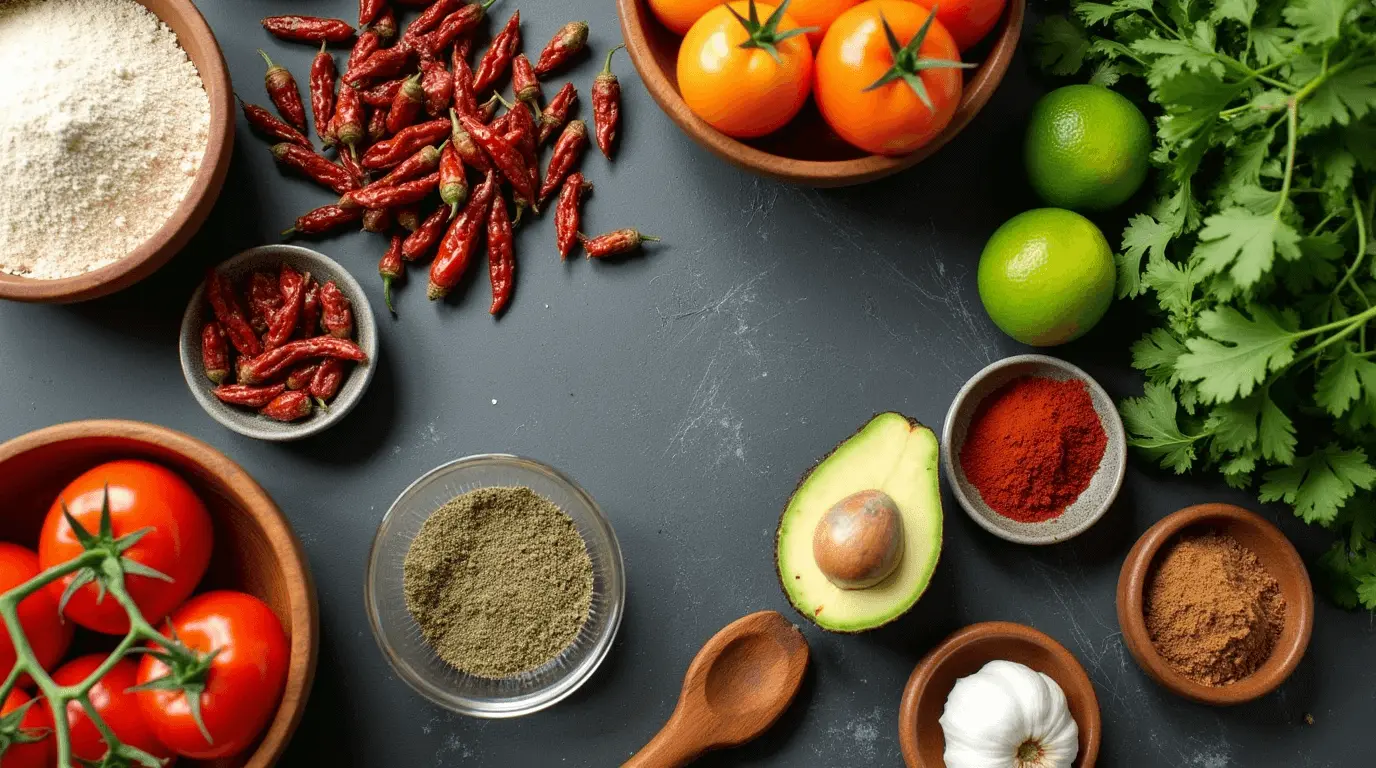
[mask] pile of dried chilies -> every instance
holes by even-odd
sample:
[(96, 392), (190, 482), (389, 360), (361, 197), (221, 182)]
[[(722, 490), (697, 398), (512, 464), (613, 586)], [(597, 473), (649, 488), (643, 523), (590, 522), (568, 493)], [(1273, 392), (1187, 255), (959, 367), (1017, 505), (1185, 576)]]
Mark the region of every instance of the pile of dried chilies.
[[(583, 198), (593, 187), (576, 168), (591, 139), (608, 159), (612, 159), (620, 117), (620, 84), (611, 70), (613, 47), (591, 89), (594, 126), (569, 118), (579, 94), (570, 82), (545, 102), (540, 80), (562, 69), (587, 48), (588, 26), (584, 21), (565, 24), (533, 62), (522, 52), (519, 10), (499, 30), (474, 68), (470, 63), (474, 35), (494, 0), (481, 4), (452, 0), (406, 0), (405, 5), (420, 7), (420, 14), (401, 29), (387, 0), (360, 0), (358, 31), (347, 21), (307, 16), (279, 16), (262, 19), (263, 27), (278, 38), (321, 45), (310, 69), (309, 97), (315, 132), (323, 147), (337, 152), (335, 161), (316, 151), (307, 135), (306, 109), (293, 75), (267, 58), (266, 88), (278, 115), (249, 103), (242, 106), (251, 127), (274, 142), (272, 153), (279, 163), (341, 196), (338, 201), (303, 214), (284, 235), (324, 236), (359, 222), (364, 230), (386, 234), (389, 244), (379, 263), (387, 307), (394, 312), (390, 288), (404, 277), (407, 264), (431, 258), (427, 294), (431, 300), (443, 298), (460, 282), (479, 245), (486, 240), (492, 291), (491, 314), (501, 313), (511, 298), (515, 270), (514, 226), (554, 201), (557, 251), (565, 260), (579, 243), (589, 258), (627, 254), (653, 238), (628, 228), (589, 238), (579, 231)], [(327, 45), (355, 41), (342, 74)], [(553, 150), (542, 175), (540, 148), (553, 140)], [(508, 76), (515, 99), (509, 102), (497, 91)]]
[(202, 330), (202, 359), (205, 375), (217, 385), (212, 394), (227, 404), (254, 409), (264, 416), (287, 423), (311, 416), (317, 403), (322, 409), (336, 396), (353, 362), (365, 362), (368, 356), (354, 340), (355, 326), (351, 302), (332, 280), (320, 285), (309, 273), (302, 273), (284, 263), (276, 274), (266, 271), (253, 272), (240, 292), (225, 275), (213, 270), (208, 273), (204, 291), (214, 318)]

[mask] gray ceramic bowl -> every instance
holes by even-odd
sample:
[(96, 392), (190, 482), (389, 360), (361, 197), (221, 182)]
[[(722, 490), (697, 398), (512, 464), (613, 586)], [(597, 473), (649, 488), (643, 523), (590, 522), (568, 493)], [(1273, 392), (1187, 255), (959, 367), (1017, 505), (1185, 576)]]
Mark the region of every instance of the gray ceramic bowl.
[[(959, 504), (976, 523), (997, 536), (1017, 543), (1043, 545), (1065, 541), (1087, 530), (1107, 511), (1119, 492), (1126, 468), (1126, 438), (1123, 425), (1112, 399), (1095, 380), (1079, 368), (1056, 358), (1043, 355), (1020, 355), (997, 361), (972, 376), (955, 397), (945, 419), (942, 440), (942, 458), (944, 473)], [(985, 398), (1009, 382), (1025, 375), (1062, 380), (1077, 378), (1085, 382), (1108, 441), (1099, 467), (1086, 489), (1060, 516), (1042, 523), (1021, 523), (1002, 516), (989, 507), (966, 478), (959, 461), (969, 422)]]
[(227, 405), (211, 394), (215, 386), (204, 374), (201, 359), (200, 332), (211, 315), (204, 296), (204, 284), (197, 287), (185, 311), (180, 333), (180, 360), (185, 379), (192, 393), (207, 413), (219, 423), (245, 436), (270, 441), (296, 440), (318, 433), (342, 419), (360, 400), (374, 374), (378, 343), (378, 332), (374, 316), (362, 287), (340, 264), (317, 252), (300, 246), (276, 244), (248, 249), (216, 267), (238, 285), (248, 274), (261, 269), (276, 270), (284, 262), (324, 283), (332, 280), (352, 303), (356, 330), (355, 339), (367, 354), (369, 361), (354, 365), (336, 397), (330, 402), (328, 410), (316, 409), (312, 415), (298, 422), (281, 423), (260, 415), (253, 410)]

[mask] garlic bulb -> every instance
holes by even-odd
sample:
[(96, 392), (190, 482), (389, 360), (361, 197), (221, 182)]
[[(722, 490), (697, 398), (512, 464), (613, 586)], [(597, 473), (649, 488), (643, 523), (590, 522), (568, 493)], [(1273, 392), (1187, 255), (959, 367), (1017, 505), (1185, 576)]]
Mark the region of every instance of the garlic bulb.
[(1063, 691), (1051, 677), (1014, 662), (997, 660), (988, 663), (976, 673), (957, 681), (948, 697), (940, 721), (945, 741), (944, 760), (947, 768), (1070, 768), (1078, 753), (1078, 727), (1069, 710)]

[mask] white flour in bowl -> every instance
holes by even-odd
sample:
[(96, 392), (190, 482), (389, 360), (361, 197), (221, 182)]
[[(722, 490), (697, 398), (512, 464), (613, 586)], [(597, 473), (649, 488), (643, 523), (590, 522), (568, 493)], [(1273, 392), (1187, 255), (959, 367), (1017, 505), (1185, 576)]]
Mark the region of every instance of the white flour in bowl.
[(109, 264), (131, 253), (161, 227), (187, 194), (207, 147), (210, 105), (198, 73), (171, 29), (134, 0), (0, 0), (0, 193), (0, 271), (40, 279), (71, 277)]

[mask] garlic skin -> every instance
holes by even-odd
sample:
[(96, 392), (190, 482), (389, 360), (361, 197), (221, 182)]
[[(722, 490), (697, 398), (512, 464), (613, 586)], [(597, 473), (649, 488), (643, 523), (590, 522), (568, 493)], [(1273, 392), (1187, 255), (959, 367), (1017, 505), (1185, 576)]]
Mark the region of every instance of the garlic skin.
[(1015, 662), (996, 660), (988, 663), (976, 673), (957, 681), (947, 699), (940, 721), (945, 741), (944, 761), (947, 768), (1070, 768), (1078, 753), (1078, 727), (1070, 713), (1063, 690), (1050, 677)]

